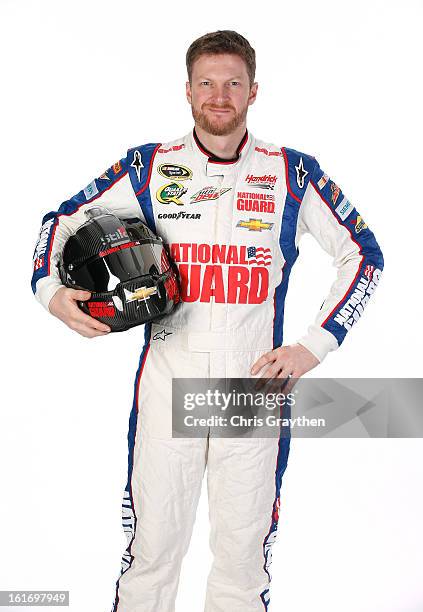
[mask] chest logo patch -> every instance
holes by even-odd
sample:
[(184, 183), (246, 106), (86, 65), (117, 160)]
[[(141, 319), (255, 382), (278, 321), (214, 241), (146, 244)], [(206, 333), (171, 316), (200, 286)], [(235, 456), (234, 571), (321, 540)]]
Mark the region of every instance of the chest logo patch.
[(215, 200), (224, 194), (231, 190), (231, 187), (227, 188), (222, 188), (218, 189), (212, 186), (208, 186), (201, 189), (193, 195), (191, 197), (191, 203), (194, 203), (204, 201)]
[(165, 204), (174, 203), (178, 205), (183, 205), (183, 203), (179, 198), (187, 192), (187, 188), (180, 184), (175, 182), (172, 182), (162, 186), (157, 190), (156, 195), (157, 200), (161, 203)]
[(171, 179), (186, 180), (192, 178), (193, 174), (192, 170), (183, 165), (167, 164), (160, 164), (157, 169), (158, 173), (166, 178)]
[(263, 230), (269, 230), (273, 227), (273, 223), (264, 222), (260, 219), (251, 218), (247, 221), (243, 220), (239, 220), (236, 227), (247, 229), (250, 231), (257, 231), (261, 232)]

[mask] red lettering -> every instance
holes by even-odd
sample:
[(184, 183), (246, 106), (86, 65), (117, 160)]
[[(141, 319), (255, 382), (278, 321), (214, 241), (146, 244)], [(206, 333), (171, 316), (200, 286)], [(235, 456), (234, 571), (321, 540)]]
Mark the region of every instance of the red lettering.
[(241, 266), (231, 266), (228, 271), (228, 303), (241, 303), (243, 304), (247, 303), (248, 292), (249, 270), (248, 268)]
[(216, 303), (225, 303), (225, 296), (222, 272), (222, 268), (220, 266), (210, 265), (206, 265), (200, 301), (203, 302), (210, 302), (213, 296)]
[(179, 270), (181, 282), (181, 296), (183, 301), (188, 302), (194, 302), (198, 300), (200, 292), (200, 284), (201, 266), (199, 265), (179, 264)]
[(220, 245), (214, 244), (212, 247), (212, 262), (215, 263), (220, 263), (224, 264), (225, 263), (226, 253), (226, 245)]
[(170, 245), (171, 257), (174, 262), (179, 262), (181, 261), (180, 254), (179, 244), (177, 243), (173, 243)]
[(266, 268), (252, 267), (251, 270), (250, 289), (248, 297), (248, 304), (258, 304), (262, 303), (266, 299), (268, 295), (269, 277), (268, 269)]
[(210, 245), (208, 244), (202, 244), (198, 245), (198, 261), (201, 263), (206, 263), (210, 261)]

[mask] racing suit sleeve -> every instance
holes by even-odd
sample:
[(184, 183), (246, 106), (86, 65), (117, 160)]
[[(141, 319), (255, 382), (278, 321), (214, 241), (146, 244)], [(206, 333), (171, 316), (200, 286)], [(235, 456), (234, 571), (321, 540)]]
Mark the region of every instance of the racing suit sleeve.
[(59, 288), (63, 286), (61, 282), (57, 266), (60, 254), (68, 237), (82, 225), (88, 219), (85, 213), (89, 208), (96, 206), (103, 206), (109, 211), (123, 217), (140, 216), (140, 208), (129, 176), (127, 158), (124, 158), (114, 164), (99, 177), (95, 179), (77, 194), (61, 204), (58, 210), (47, 213), (42, 220), (42, 224), (33, 257), (32, 289), (36, 298), (47, 310), (50, 301)]
[(338, 348), (351, 328), (358, 320), (378, 284), (384, 265), (383, 255), (374, 235), (352, 203), (345, 197), (340, 189), (321, 169), (316, 160), (313, 172), (301, 205), (298, 221), (297, 240), (306, 232), (311, 233), (323, 249), (333, 257), (333, 263), (337, 270), (337, 276), (313, 323), (308, 329), (308, 333), (297, 341), (304, 346), (322, 361), (329, 352)]

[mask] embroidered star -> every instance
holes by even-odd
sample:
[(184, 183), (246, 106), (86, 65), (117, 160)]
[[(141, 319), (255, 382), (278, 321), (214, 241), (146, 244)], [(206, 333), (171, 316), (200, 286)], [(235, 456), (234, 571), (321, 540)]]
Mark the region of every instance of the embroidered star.
[(136, 171), (138, 180), (140, 183), (141, 169), (145, 167), (144, 166), (142, 162), (141, 155), (140, 153), (137, 149), (134, 153), (134, 157), (132, 163), (130, 164)]
[(166, 332), (164, 328), (162, 331), (158, 332), (153, 336), (153, 340), (161, 340), (165, 341), (166, 336), (170, 335), (173, 333), (171, 332)]
[(302, 189), (304, 186), (304, 180), (305, 176), (309, 173), (305, 169), (303, 163), (303, 159), (304, 158), (300, 157), (300, 161), (298, 166), (295, 166), (295, 167), (297, 174), (297, 181), (298, 187)]

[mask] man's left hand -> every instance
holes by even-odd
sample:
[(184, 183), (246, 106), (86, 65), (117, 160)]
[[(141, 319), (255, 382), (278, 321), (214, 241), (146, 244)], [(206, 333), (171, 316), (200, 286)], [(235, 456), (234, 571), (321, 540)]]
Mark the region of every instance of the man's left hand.
[(284, 388), (284, 392), (289, 392), (293, 387), (297, 379), (307, 372), (317, 366), (320, 362), (310, 351), (300, 344), (295, 344), (276, 348), (262, 355), (253, 365), (250, 372), (254, 376), (262, 369), (267, 366), (262, 376), (263, 382), (263, 387), (267, 379), (275, 379), (274, 382), (280, 382), (289, 380)]

